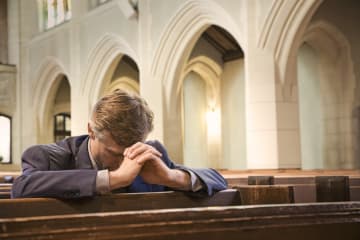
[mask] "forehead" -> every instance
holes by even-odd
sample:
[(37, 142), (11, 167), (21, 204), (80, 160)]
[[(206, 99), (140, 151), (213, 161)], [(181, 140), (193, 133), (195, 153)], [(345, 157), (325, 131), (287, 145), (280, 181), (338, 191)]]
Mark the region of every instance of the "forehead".
[(115, 146), (111, 146), (105, 145), (105, 149), (113, 155), (123, 155), (123, 153), (125, 149), (126, 148), (119, 147), (119, 145)]
[(108, 132), (104, 132), (104, 134), (100, 141), (101, 142), (103, 143), (105, 148), (110, 151), (116, 153), (120, 154), (123, 153), (126, 147), (120, 145), (116, 143), (113, 139), (112, 135)]

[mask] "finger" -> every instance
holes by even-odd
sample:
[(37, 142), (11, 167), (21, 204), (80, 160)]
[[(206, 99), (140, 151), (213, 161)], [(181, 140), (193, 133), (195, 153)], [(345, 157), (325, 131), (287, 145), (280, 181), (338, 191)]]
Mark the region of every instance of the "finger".
[(147, 149), (146, 152), (150, 152), (152, 154), (157, 157), (162, 157), (161, 151), (160, 153), (157, 149), (156, 149), (150, 146), (151, 147)]
[(129, 155), (130, 158), (134, 158), (139, 155), (147, 151), (148, 151), (149, 147), (147, 145), (143, 144), (141, 145), (137, 145), (135, 148), (131, 149), (131, 150), (128, 155)]
[(152, 150), (153, 154), (159, 157), (162, 157), (162, 153), (155, 148), (152, 148)]
[(151, 160), (159, 160), (159, 158), (150, 151), (146, 152), (140, 155), (136, 158), (137, 163), (141, 165), (142, 165), (147, 162)]
[(127, 156), (128, 148), (125, 148), (123, 154), (125, 158)]
[(151, 153), (153, 156), (153, 158), (161, 158), (162, 156), (162, 154), (156, 149), (152, 147), (151, 147), (147, 149), (146, 152), (147, 153)]
[(126, 147), (123, 153), (123, 156), (126, 157), (128, 157), (130, 151), (130, 147), (127, 148)]
[(145, 152), (150, 152), (155, 155), (159, 157), (163, 156), (162, 155), (159, 151), (150, 145), (142, 143), (138, 144), (135, 144), (134, 148), (130, 149), (128, 153), (128, 157), (133, 158), (137, 158), (135, 157)]
[(129, 157), (130, 157), (130, 156), (134, 151), (138, 152), (140, 147), (140, 150), (143, 146), (144, 145), (140, 142), (138, 142), (125, 149), (124, 154)]

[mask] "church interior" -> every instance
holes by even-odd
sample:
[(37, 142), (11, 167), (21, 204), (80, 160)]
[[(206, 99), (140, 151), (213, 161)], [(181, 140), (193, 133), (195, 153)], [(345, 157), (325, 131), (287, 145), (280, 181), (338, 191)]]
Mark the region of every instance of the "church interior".
[[(154, 129), (147, 138), (161, 141), (174, 162), (195, 168), (213, 168), (223, 174), (232, 190), (202, 205), (210, 206), (223, 196), (222, 205), (236, 205), (233, 188), (245, 196), (251, 193), (249, 204), (259, 204), (250, 200), (265, 194), (264, 203), (277, 204), (280, 195), (292, 203), (332, 202), (341, 200), (341, 204), (315, 208), (305, 205), (295, 211), (275, 206), (276, 210), (264, 210), (268, 215), (283, 211), (289, 220), (294, 213), (294, 225), (286, 225), (278, 220), (272, 226), (249, 209), (236, 209), (231, 211), (232, 221), (242, 214), (256, 215), (254, 225), (264, 226), (259, 233), (245, 223), (233, 222), (228, 225), (218, 219), (227, 219), (224, 213), (202, 209), (197, 212), (186, 212), (183, 218), (200, 219), (195, 224), (200, 230), (193, 232), (191, 225), (182, 225), (192, 239), (220, 239), (211, 230), (233, 240), (240, 234), (249, 239), (305, 239), (317, 239), (318, 233), (330, 239), (340, 239), (339, 231), (345, 231), (344, 239), (360, 239), (359, 225), (360, 177), (360, 30), (357, 25), (360, 21), (360, 2), (356, 0), (79, 0), (0, 0), (0, 198), (9, 198), (9, 185), (21, 172), (21, 161), (24, 150), (33, 145), (53, 143), (67, 137), (87, 134), (87, 125), (93, 106), (99, 98), (118, 89), (137, 94), (145, 99), (154, 113)], [(25, 231), (45, 231), (35, 224), (22, 228), (14, 222), (1, 222), (4, 218), (39, 216), (35, 211), (25, 210), (26, 203), (0, 201), (0, 205), (7, 206), (9, 210), (0, 215), (0, 235), (8, 239), (32, 239)], [(131, 236), (135, 239), (177, 239), (181, 236), (160, 229), (163, 235), (155, 237), (143, 225), (144, 235)], [(51, 203), (37, 203), (49, 212), (55, 211), (51, 206), (73, 214), (72, 209), (81, 209), (74, 203), (65, 206), (55, 200)], [(175, 225), (180, 221), (174, 211), (145, 215), (152, 219), (162, 216)], [(104, 214), (80, 221), (89, 232), (98, 217), (109, 222), (110, 215)], [(115, 239), (113, 230), (106, 230), (108, 235), (98, 239)], [(204, 224), (209, 215), (220, 225)], [(128, 215), (129, 222), (143, 221), (136, 215)], [(103, 200), (99, 209), (115, 210), (107, 205)], [(181, 195), (173, 195), (185, 204), (189, 200)], [(335, 190), (333, 196), (321, 199), (321, 195)], [(335, 221), (335, 212), (348, 210)], [(304, 235), (293, 235), (299, 228), (304, 230)], [(11, 236), (11, 226), (20, 231)], [(283, 237), (276, 234), (277, 228), (284, 231)], [(87, 239), (93, 239), (100, 236), (87, 234)], [(128, 229), (136, 230), (134, 226), (126, 222)], [(320, 227), (312, 228), (315, 218)], [(90, 214), (82, 209), (76, 214)], [(276, 197), (268, 193), (269, 185)], [(250, 185), (258, 186), (256, 194)], [(91, 209), (92, 205), (83, 205)]]
[(357, 26), (359, 2), (350, 0), (340, 3), (336, 0), (316, 1), (170, 1), (16, 1), (2, 1), (1, 12), (0, 104), (1, 124), (1, 170), (19, 170), (22, 151), (31, 145), (54, 142), (68, 136), (85, 134), (90, 109), (96, 100), (105, 94), (119, 88), (139, 94), (147, 100), (155, 115), (155, 128), (149, 138), (163, 141), (174, 161), (197, 167), (208, 167), (231, 170), (264, 169), (358, 169), (360, 150), (359, 92), (360, 34)]

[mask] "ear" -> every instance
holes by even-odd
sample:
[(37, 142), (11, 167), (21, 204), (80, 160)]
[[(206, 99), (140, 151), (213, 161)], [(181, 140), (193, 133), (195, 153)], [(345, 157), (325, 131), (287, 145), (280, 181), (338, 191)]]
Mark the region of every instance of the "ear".
[(95, 134), (90, 125), (90, 123), (88, 123), (88, 133), (91, 139), (95, 139)]

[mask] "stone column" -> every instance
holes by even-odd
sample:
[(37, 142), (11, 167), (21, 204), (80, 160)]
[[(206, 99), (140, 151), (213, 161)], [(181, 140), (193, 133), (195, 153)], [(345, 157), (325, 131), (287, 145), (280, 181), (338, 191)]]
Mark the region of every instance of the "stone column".
[(8, 30), (7, 11), (7, 1), (0, 1), (0, 47), (0, 63), (7, 64), (8, 62)]

